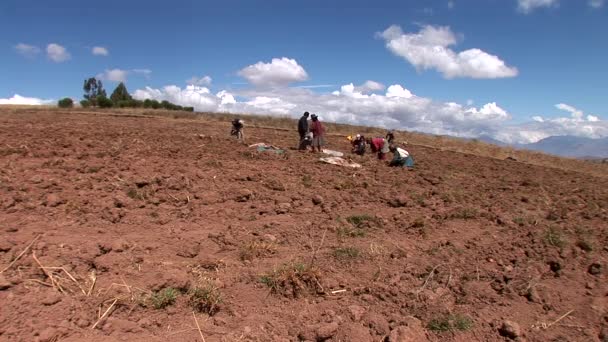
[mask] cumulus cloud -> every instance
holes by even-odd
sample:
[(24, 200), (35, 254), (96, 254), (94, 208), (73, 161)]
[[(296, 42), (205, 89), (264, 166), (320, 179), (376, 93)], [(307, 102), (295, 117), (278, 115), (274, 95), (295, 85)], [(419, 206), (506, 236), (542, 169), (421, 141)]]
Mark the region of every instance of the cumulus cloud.
[(92, 48), (92, 54), (98, 56), (108, 56), (109, 54), (109, 52), (107, 48), (98, 46), (96, 46)]
[(39, 54), (42, 51), (39, 47), (22, 43), (19, 43), (14, 47), (17, 52), (18, 53), (26, 57), (30, 58), (34, 57)]
[(538, 8), (555, 6), (558, 4), (558, 0), (518, 0), (518, 10), (526, 14), (530, 13), (534, 10)]
[(604, 3), (604, 0), (589, 0), (589, 6), (591, 6), (593, 8), (599, 8), (603, 7)]
[(297, 117), (304, 111), (318, 114), (322, 120), (326, 121), (401, 129), (471, 138), (482, 136), (489, 136), (507, 143), (530, 143), (554, 135), (572, 135), (596, 138), (608, 136), (608, 123), (593, 115), (585, 115), (582, 111), (565, 104), (560, 104), (559, 108), (567, 111), (571, 116), (558, 118), (545, 118), (541, 116), (534, 116), (529, 122), (518, 124), (512, 122), (512, 114), (495, 102), (491, 102), (477, 106), (452, 102), (442, 102), (419, 96), (400, 84), (393, 84), (387, 87), (384, 93), (366, 93), (351, 83), (342, 86), (332, 93), (317, 93), (310, 89), (297, 87), (243, 89), (232, 91), (222, 90), (215, 93), (206, 87), (190, 85), (184, 88), (172, 85), (157, 89), (148, 87), (136, 90), (133, 95), (138, 100), (150, 99), (163, 100), (185, 106), (191, 106), (200, 111), (244, 113)]
[(47, 46), (47, 50), (46, 48), (48, 58), (57, 63), (63, 62), (68, 60), (72, 58), (70, 54), (65, 47), (62, 46), (54, 43), (52, 43)]
[(26, 97), (16, 94), (10, 98), (4, 99), (0, 97), (0, 105), (47, 105), (55, 103), (57, 101), (48, 99), (47, 100), (38, 98), (30, 97)]
[(448, 79), (457, 78), (466, 78), (487, 79), (513, 77), (518, 74), (518, 70), (514, 67), (507, 66), (505, 62), (498, 57), (476, 48), (456, 52), (449, 48), (457, 43), (457, 37), (449, 27), (434, 26), (426, 25), (418, 33), (404, 33), (398, 25), (393, 25), (377, 35), (385, 40), (386, 46), (395, 55), (402, 57), (419, 70), (435, 69)]
[(282, 58), (273, 58), (270, 63), (259, 62), (255, 64), (247, 66), (239, 71), (238, 75), (244, 78), (250, 83), (257, 86), (267, 86), (271, 87), (284, 86), (294, 82), (304, 81), (308, 79), (308, 75), (304, 68), (298, 64), (296, 60), (284, 57)]
[(356, 87), (355, 86), (355, 90), (362, 93), (368, 93), (372, 92), (381, 91), (385, 89), (386, 88), (384, 84), (375, 81), (369, 80), (368, 80), (361, 85)]
[(583, 111), (567, 104), (561, 103), (554, 106), (563, 111), (570, 113), (570, 116), (549, 118), (538, 115), (532, 117), (533, 122), (524, 123), (505, 127), (501, 130), (496, 132), (496, 138), (507, 143), (532, 143), (551, 136), (562, 136), (567, 135), (591, 138), (603, 138), (608, 136), (608, 122), (602, 120), (596, 115), (585, 115)]
[(104, 72), (97, 75), (97, 78), (102, 80), (116, 82), (126, 82), (129, 71), (120, 69), (106, 69)]
[(204, 86), (210, 86), (212, 82), (212, 78), (210, 76), (206, 75), (201, 77), (194, 76), (186, 81), (187, 85)]

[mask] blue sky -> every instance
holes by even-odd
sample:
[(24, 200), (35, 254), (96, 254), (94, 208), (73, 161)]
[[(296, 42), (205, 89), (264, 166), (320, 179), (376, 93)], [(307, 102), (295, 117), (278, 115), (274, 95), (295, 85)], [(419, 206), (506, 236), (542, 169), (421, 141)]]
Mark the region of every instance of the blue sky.
[[(598, 0), (478, 0), (376, 1), (222, 1), (124, 1), (87, 2), (68, 0), (3, 0), (0, 4), (0, 103), (20, 102), (15, 93), (32, 101), (82, 96), (82, 81), (87, 77), (100, 76), (109, 92), (123, 79), (129, 90), (140, 98), (167, 99), (204, 110), (239, 111), (296, 116), (309, 107), (327, 120), (370, 124), (465, 136), (489, 135), (507, 141), (527, 142), (551, 135), (569, 134), (596, 137), (608, 136), (606, 102), (608, 70), (604, 64), (608, 57), (608, 4)], [(476, 51), (478, 55), (460, 53)]]

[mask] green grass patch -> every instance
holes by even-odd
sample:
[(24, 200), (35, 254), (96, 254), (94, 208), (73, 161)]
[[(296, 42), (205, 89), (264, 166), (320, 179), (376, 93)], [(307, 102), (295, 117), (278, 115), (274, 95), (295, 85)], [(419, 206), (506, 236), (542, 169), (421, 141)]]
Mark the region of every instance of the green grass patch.
[(156, 309), (162, 309), (175, 303), (178, 293), (177, 289), (169, 288), (165, 288), (151, 295), (150, 300), (152, 306)]
[(373, 226), (380, 226), (381, 224), (380, 220), (377, 217), (366, 214), (361, 214), (363, 215), (356, 215), (350, 216), (346, 218), (346, 221), (354, 226), (354, 227), (359, 228), (369, 228)]
[(343, 261), (351, 260), (356, 259), (362, 256), (362, 254), (360, 250), (355, 247), (339, 247), (341, 248), (336, 248), (333, 253), (333, 256), (337, 259)]
[(450, 314), (442, 317), (436, 318), (430, 321), (427, 327), (430, 330), (436, 332), (445, 332), (464, 331), (468, 331), (473, 327), (474, 323), (472, 319), (467, 316), (459, 314)]
[(189, 298), (188, 302), (191, 307), (196, 311), (205, 313), (211, 316), (218, 312), (220, 310), (220, 306), (223, 301), (223, 298), (219, 290), (216, 286), (209, 282), (208, 282), (189, 290)]

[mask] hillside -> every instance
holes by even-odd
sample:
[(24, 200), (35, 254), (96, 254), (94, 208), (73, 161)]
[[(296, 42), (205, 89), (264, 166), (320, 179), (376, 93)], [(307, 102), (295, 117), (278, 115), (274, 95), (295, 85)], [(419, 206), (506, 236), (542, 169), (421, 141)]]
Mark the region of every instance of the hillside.
[[(608, 182), (602, 165), (490, 147), (480, 142), (463, 143), (439, 137), (398, 133), (417, 162), (414, 171), (389, 168), (370, 155), (352, 158), (363, 166), (361, 170), (319, 163), (318, 155), (291, 150), (298, 140), (288, 121), (247, 118), (245, 133), (248, 143), (266, 142), (283, 148), (286, 153), (259, 152), (227, 137), (230, 122), (221, 116), (190, 116), (180, 119), (113, 111), (89, 112), (40, 109), (0, 110), (0, 340), (21, 341), (316, 341), (503, 341), (517, 338), (529, 341), (598, 341), (607, 336)], [(353, 127), (328, 125), (330, 148), (347, 152), (348, 143), (341, 134)], [(551, 168), (524, 162), (528, 155), (536, 163), (552, 162)]]

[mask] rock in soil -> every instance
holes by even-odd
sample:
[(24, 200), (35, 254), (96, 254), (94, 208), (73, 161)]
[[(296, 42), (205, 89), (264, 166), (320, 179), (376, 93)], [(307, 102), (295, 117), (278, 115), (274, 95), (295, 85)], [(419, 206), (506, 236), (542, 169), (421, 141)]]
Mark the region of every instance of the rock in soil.
[(421, 321), (411, 316), (405, 318), (406, 324), (397, 327), (390, 332), (388, 340), (390, 342), (423, 342), (428, 341), (425, 329), (423, 327)]
[(51, 293), (45, 297), (41, 302), (43, 305), (50, 306), (55, 304), (61, 301), (62, 300), (62, 296), (60, 294), (56, 293)]
[(61, 199), (58, 195), (54, 194), (48, 194), (46, 198), (46, 205), (50, 207), (56, 207), (60, 205), (65, 203), (65, 200)]
[(602, 271), (602, 267), (600, 263), (594, 263), (590, 265), (588, 269), (588, 272), (593, 275), (600, 275)]
[(362, 318), (366, 310), (362, 306), (356, 305), (352, 305), (348, 307), (348, 311), (352, 320), (356, 322), (360, 321)]
[(323, 341), (331, 338), (337, 333), (338, 329), (339, 326), (337, 322), (331, 322), (333, 323), (323, 324), (318, 327), (316, 331), (316, 335), (317, 341)]
[(2, 276), (0, 273), (0, 291), (9, 289), (12, 285), (12, 283), (5, 278), (3, 274)]
[(499, 333), (503, 336), (512, 339), (516, 339), (520, 337), (521, 335), (521, 330), (520, 326), (516, 322), (512, 322), (512, 321), (508, 320), (504, 321), (499, 329)]
[(314, 195), (312, 198), (312, 200), (313, 204), (318, 205), (319, 205), (323, 204), (324, 200), (322, 196), (318, 195)]

